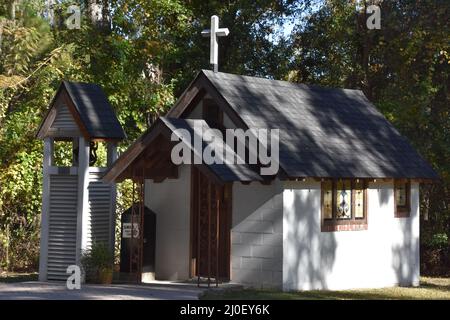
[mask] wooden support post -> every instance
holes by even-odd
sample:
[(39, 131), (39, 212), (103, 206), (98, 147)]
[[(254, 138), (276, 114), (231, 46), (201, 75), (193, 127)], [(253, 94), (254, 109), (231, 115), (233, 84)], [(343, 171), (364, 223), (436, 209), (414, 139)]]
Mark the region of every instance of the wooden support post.
[(132, 198), (131, 217), (131, 224), (130, 228), (131, 232), (130, 237), (130, 275), (134, 274), (133, 273), (133, 268), (134, 248), (134, 240), (133, 242), (134, 234), (134, 221), (135, 201), (135, 183), (133, 179), (132, 182)]
[(77, 137), (72, 139), (72, 166), (74, 167), (78, 167), (79, 155), (79, 137)]
[(39, 281), (47, 281), (47, 270), (48, 248), (49, 224), (50, 196), (50, 175), (49, 170), (52, 165), (53, 152), (54, 142), (53, 138), (48, 137), (44, 139), (43, 166), (43, 185), (42, 200), (41, 223), (40, 251), (39, 270)]
[(145, 217), (144, 215), (145, 209), (144, 205), (145, 189), (145, 169), (143, 166), (142, 170), (142, 174), (140, 183), (140, 197), (139, 201), (140, 205), (140, 231), (139, 235), (140, 235), (139, 241), (140, 239), (139, 248), (139, 282), (142, 282), (143, 266), (143, 255), (144, 233), (144, 221)]
[(201, 183), (201, 177), (200, 172), (197, 168), (196, 170), (197, 178), (195, 186), (195, 193), (196, 191), (198, 197), (197, 200), (198, 201), (197, 206), (197, 266), (198, 286), (200, 286), (200, 273), (201, 267), (200, 265), (201, 261), (200, 257), (201, 253), (200, 246), (201, 230), (200, 232), (201, 224), (201, 220), (200, 222), (201, 214), (201, 193), (200, 189)]
[(83, 137), (79, 137), (78, 166), (78, 191), (77, 214), (77, 237), (76, 260), (76, 264), (79, 265), (82, 251), (88, 249), (88, 236), (87, 232), (89, 229), (89, 191), (88, 187), (89, 183), (89, 160), (90, 142)]
[[(115, 232), (116, 220), (117, 198), (117, 188), (115, 183), (112, 183), (111, 186), (110, 221), (110, 242), (111, 250), (114, 256), (115, 246)], [(107, 167), (110, 168), (117, 158), (117, 143), (113, 142), (108, 142), (107, 147)]]
[(211, 183), (208, 179), (208, 242), (207, 240), (208, 246), (208, 260), (207, 258), (208, 264), (208, 287), (210, 287), (211, 277)]
[(216, 185), (216, 235), (216, 278), (215, 276), (216, 283), (216, 287), (218, 287), (219, 279), (219, 246), (220, 240), (219, 242), (220, 232), (219, 234), (220, 227), (219, 229), (220, 223), (220, 192), (219, 187), (218, 189)]
[(117, 158), (117, 143), (115, 142), (108, 142), (107, 145), (107, 167), (111, 167), (116, 160)]

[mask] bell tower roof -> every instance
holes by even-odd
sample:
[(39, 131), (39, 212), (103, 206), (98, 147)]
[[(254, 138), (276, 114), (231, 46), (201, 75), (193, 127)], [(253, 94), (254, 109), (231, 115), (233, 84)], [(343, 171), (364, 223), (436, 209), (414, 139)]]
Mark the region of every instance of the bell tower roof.
[(62, 138), (68, 137), (83, 136), (88, 140), (123, 140), (126, 136), (123, 129), (118, 120), (113, 109), (101, 87), (95, 84), (63, 81), (50, 105), (50, 108), (41, 125), (37, 134), (38, 138), (42, 139), (48, 136)]

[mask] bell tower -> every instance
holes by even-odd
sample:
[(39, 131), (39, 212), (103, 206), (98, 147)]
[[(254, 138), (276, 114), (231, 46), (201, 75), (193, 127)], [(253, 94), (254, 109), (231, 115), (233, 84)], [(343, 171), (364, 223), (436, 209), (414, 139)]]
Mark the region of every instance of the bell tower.
[[(44, 143), (43, 164), (43, 178), (39, 280), (67, 280), (66, 268), (70, 265), (79, 265), (82, 251), (88, 249), (95, 242), (104, 242), (113, 251), (114, 245), (116, 198), (116, 185), (102, 182), (103, 174), (117, 158), (117, 143), (125, 138), (125, 134), (113, 110), (101, 88), (94, 84), (68, 82), (64, 81), (60, 86), (38, 131), (37, 138), (42, 139)], [(99, 144), (104, 147), (100, 151)]]

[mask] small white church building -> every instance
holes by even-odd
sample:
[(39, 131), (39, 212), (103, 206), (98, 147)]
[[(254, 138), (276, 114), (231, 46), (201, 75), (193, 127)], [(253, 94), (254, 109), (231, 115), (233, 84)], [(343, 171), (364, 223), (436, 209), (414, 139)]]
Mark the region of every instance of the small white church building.
[[(401, 285), (414, 286), (419, 285), (419, 185), (438, 178), (435, 172), (359, 90), (333, 89), (203, 70), (196, 77), (167, 115), (158, 119), (108, 170), (102, 179), (106, 183), (116, 183), (128, 178), (145, 182), (144, 203), (156, 216), (155, 278), (162, 280), (182, 280), (205, 278), (242, 284), (255, 287), (266, 287), (290, 290), (372, 288)], [(260, 176), (260, 164), (174, 164), (171, 160), (171, 151), (174, 146), (172, 135), (181, 129), (196, 135), (199, 129), (215, 128), (222, 132), (228, 129), (279, 129), (279, 171), (271, 176)], [(188, 147), (193, 145), (192, 141), (183, 141)], [(223, 138), (218, 135), (212, 139), (216, 142)]]
[[(104, 242), (114, 251), (116, 215), (116, 183), (132, 178), (135, 202), (133, 206), (128, 236), (131, 240), (129, 272), (136, 271), (140, 282), (148, 271), (143, 263), (147, 248), (152, 248), (152, 279), (181, 281), (189, 280), (239, 283), (247, 286), (291, 290), (374, 288), (402, 285), (413, 286), (419, 285), (419, 232), (420, 184), (433, 182), (439, 177), (410, 144), (359, 90), (334, 89), (217, 72), (217, 36), (227, 36), (228, 29), (218, 29), (218, 18), (213, 15), (211, 30), (204, 33), (211, 36), (211, 61), (216, 72), (201, 70), (168, 113), (155, 121), (145, 133), (117, 158), (116, 147), (126, 136), (101, 88), (93, 84), (62, 82), (36, 137), (44, 140), (43, 194), (39, 280), (65, 280), (67, 266), (80, 264), (81, 254), (96, 242)], [(200, 161), (177, 163), (173, 158), (173, 150), (180, 142), (184, 147), (183, 156), (194, 160), (215, 145), (224, 145), (236, 163)], [(250, 141), (271, 150), (278, 169), (272, 174), (261, 174), (268, 164), (258, 154), (257, 161), (248, 161), (253, 155)], [(56, 163), (54, 157), (55, 145), (62, 142), (72, 142), (72, 162), (66, 166)], [(265, 144), (261, 136), (252, 134), (257, 129), (279, 129), (277, 143)], [(230, 128), (249, 133), (240, 143), (223, 138)], [(98, 164), (95, 151), (99, 142), (107, 143), (107, 163)], [(144, 242), (145, 212), (151, 212), (153, 233)], [(195, 137), (202, 136), (209, 131), (209, 139), (196, 144)], [(122, 239), (127, 234), (122, 225)]]

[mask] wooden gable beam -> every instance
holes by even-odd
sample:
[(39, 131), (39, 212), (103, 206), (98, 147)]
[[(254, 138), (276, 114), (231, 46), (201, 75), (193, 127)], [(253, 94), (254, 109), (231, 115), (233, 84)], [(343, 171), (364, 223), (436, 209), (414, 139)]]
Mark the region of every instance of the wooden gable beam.
[(68, 89), (66, 89), (61, 92), (65, 105), (69, 108), (69, 110), (73, 117), (81, 132), (86, 141), (89, 141), (91, 137), (85, 125), (82, 120), (77, 108), (76, 107), (74, 103), (67, 90)]
[(191, 104), (193, 100), (199, 93), (201, 89), (200, 83), (198, 83), (198, 79), (202, 76), (204, 76), (201, 71), (194, 80), (190, 84), (173, 106), (168, 112), (166, 116), (171, 117), (179, 118), (182, 112), (184, 112), (185, 108)]
[(38, 139), (42, 139), (45, 137), (45, 133), (47, 132), (54, 120), (55, 120), (57, 112), (53, 107), (60, 98), (60, 93), (62, 89), (63, 85), (61, 84), (51, 102), (49, 106), (49, 108), (43, 120), (40, 125), (37, 133), (36, 136)]
[(169, 117), (181, 118), (194, 107), (203, 96), (208, 93), (222, 111), (240, 128), (245, 130), (249, 128), (245, 123), (218, 91), (202, 71), (195, 80), (190, 85), (167, 115)]
[(103, 179), (107, 182), (111, 182), (116, 181), (118, 182), (123, 181), (123, 177), (130, 166), (130, 165), (162, 131), (162, 126), (163, 124), (161, 120), (157, 120), (149, 130), (140, 137), (119, 157), (115, 163), (106, 173)]

